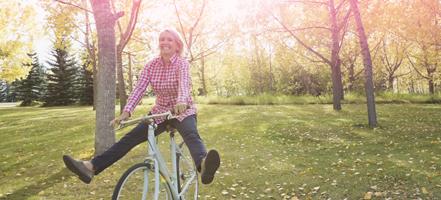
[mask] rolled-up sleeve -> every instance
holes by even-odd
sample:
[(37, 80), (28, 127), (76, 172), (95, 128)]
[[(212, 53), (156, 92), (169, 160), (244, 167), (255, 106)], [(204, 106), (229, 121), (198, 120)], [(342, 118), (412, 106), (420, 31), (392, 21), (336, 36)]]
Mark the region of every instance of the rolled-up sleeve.
[(150, 79), (148, 72), (148, 70), (152, 63), (150, 61), (143, 69), (138, 80), (134, 89), (130, 95), (128, 99), (128, 101), (125, 107), (124, 106), (124, 111), (129, 113), (132, 114), (132, 113), (142, 98), (144, 94), (149, 83)]
[(189, 97), (190, 93), (190, 80), (189, 67), (189, 63), (187, 60), (183, 59), (181, 60), (178, 72), (178, 94), (177, 103), (187, 103), (187, 98)]

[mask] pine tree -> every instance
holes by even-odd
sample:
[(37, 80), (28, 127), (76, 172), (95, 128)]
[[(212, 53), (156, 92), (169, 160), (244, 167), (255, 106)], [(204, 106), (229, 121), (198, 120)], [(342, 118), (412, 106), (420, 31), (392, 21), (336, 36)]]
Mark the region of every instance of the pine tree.
[(75, 95), (76, 95), (75, 89), (77, 68), (76, 66), (76, 62), (73, 57), (70, 56), (66, 50), (66, 48), (61, 49), (57, 48), (52, 51), (52, 56), (56, 59), (47, 63), (50, 65), (50, 73), (47, 74), (47, 81), (48, 79), (47, 88), (47, 92), (44, 101), (45, 101), (44, 106), (59, 106), (68, 105), (74, 103), (76, 99)]
[(79, 74), (79, 87), (78, 91), (79, 103), (83, 105), (93, 105), (93, 76), (92, 72), (87, 69), (90, 63), (90, 61), (84, 61), (84, 64), (83, 64)]
[(8, 102), (16, 102), (19, 98), (19, 89), (22, 83), (23, 79), (15, 79), (8, 87), (8, 91), (9, 89), (6, 100)]
[(2, 80), (0, 80), (0, 102), (7, 102), (7, 98), (9, 93), (9, 86), (7, 82)]
[(22, 100), (21, 106), (27, 106), (31, 105), (34, 101), (40, 100), (44, 92), (43, 85), (45, 81), (44, 75), (44, 71), (38, 60), (37, 54), (35, 53), (31, 53), (27, 55), (32, 59), (32, 63), (28, 63), (24, 65), (29, 66), (31, 66), (31, 70), (30, 70), (28, 75), (27, 76), (21, 83), (18, 89), (20, 100)]

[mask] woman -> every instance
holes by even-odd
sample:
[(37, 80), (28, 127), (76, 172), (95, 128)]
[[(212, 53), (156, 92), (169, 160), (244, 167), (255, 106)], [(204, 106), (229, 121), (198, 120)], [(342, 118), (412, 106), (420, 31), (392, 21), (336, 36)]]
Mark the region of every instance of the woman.
[[(142, 71), (136, 86), (130, 96), (122, 114), (110, 122), (114, 127), (122, 120), (128, 119), (138, 103), (141, 100), (148, 85), (151, 84), (156, 98), (155, 104), (151, 111), (152, 114), (162, 113), (173, 109), (178, 118), (166, 121), (160, 119), (155, 121), (159, 126), (155, 131), (155, 136), (165, 131), (167, 123), (176, 128), (183, 138), (198, 169), (201, 173), (201, 183), (208, 184), (212, 182), (214, 175), (220, 164), (220, 158), (217, 150), (211, 150), (207, 153), (204, 144), (197, 131), (196, 113), (197, 111), (191, 96), (191, 86), (189, 68), (189, 63), (181, 55), (183, 51), (183, 43), (177, 32), (168, 29), (161, 32), (159, 38), (159, 45), (160, 55), (149, 62)], [(98, 174), (121, 158), (135, 146), (147, 140), (147, 135), (144, 131), (149, 127), (143, 123), (141, 123), (132, 130), (106, 151), (102, 154), (95, 157), (89, 161), (84, 161), (76, 160), (67, 155), (62, 156), (67, 168), (79, 176), (83, 182), (88, 183), (92, 180), (93, 176)]]

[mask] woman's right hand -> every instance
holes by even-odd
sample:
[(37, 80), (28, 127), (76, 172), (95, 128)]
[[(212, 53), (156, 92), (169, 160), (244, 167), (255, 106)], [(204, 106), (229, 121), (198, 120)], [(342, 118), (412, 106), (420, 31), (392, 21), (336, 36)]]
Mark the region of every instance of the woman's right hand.
[(130, 117), (130, 114), (129, 113), (124, 111), (121, 115), (117, 117), (110, 122), (110, 126), (113, 126), (114, 127), (120, 124), (121, 121), (126, 120)]

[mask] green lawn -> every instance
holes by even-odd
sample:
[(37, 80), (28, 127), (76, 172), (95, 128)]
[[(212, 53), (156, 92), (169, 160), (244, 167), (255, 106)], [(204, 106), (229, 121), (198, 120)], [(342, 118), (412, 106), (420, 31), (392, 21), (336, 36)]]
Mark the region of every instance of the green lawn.
[[(367, 118), (365, 105), (345, 104), (341, 112), (332, 111), (332, 105), (318, 105), (261, 105), (245, 106), (223, 105), (199, 105), (198, 126), (203, 139), (208, 147), (218, 149), (222, 157), (222, 164), (214, 183), (208, 186), (202, 186), (200, 193), (202, 199), (290, 199), (295, 196), (299, 199), (360, 199), (371, 195), (371, 199), (419, 199), (441, 199), (441, 104), (377, 104), (379, 127), (375, 129), (366, 128)], [(84, 184), (65, 169), (61, 158), (63, 154), (70, 154), (78, 158), (89, 158), (93, 154), (94, 136), (94, 113), (90, 107), (58, 107), (54, 108), (0, 108), (0, 199), (110, 199), (113, 188), (123, 171), (133, 164), (143, 160), (144, 145), (139, 145), (124, 158), (95, 178), (90, 185)], [(136, 114), (141, 114), (151, 105), (144, 105)], [(119, 132), (118, 137), (122, 136), (124, 132)]]

